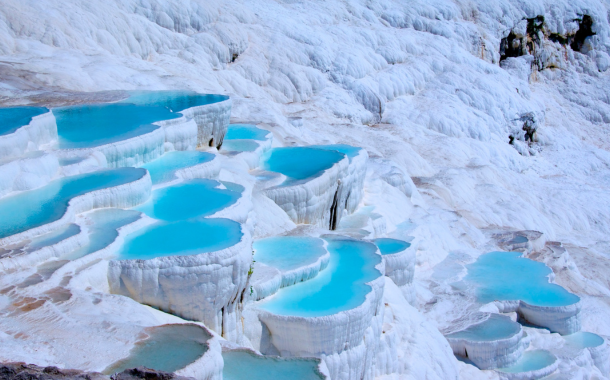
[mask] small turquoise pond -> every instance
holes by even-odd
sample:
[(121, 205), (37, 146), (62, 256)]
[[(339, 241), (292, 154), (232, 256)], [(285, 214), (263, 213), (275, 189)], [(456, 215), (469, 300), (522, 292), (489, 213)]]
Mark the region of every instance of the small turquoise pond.
[(0, 199), (0, 239), (15, 234), (59, 220), (65, 214), (69, 202), (72, 198), (97, 190), (121, 185), (138, 180), (144, 176), (146, 172), (144, 169), (132, 168), (122, 168), (111, 170), (104, 170), (91, 173), (57, 179), (42, 187)]
[(86, 105), (58, 108), (53, 110), (57, 123), (59, 139), (59, 145), (61, 149), (88, 148), (107, 144), (131, 138), (151, 132), (159, 128), (154, 122), (181, 117), (181, 114), (171, 112), (167, 108), (147, 106), (138, 106), (134, 104), (120, 103)]
[(199, 326), (187, 324), (165, 325), (146, 329), (148, 335), (147, 339), (137, 342), (131, 350), (128, 357), (117, 362), (105, 369), (103, 373), (109, 375), (129, 369), (139, 367), (144, 367), (160, 371), (174, 372), (187, 366), (203, 356), (208, 349), (207, 342), (210, 338), (209, 334)]
[(254, 257), (256, 261), (266, 265), (274, 267), (282, 271), (288, 271), (312, 264), (327, 253), (322, 239), (310, 237), (292, 236), (280, 236), (259, 240), (253, 243)]
[(496, 369), (501, 372), (512, 373), (517, 373), (533, 371), (542, 369), (551, 365), (557, 360), (555, 356), (549, 352), (545, 350), (535, 350), (524, 352), (521, 358), (512, 366), (503, 368)]
[(176, 171), (186, 168), (212, 161), (215, 157), (214, 155), (209, 153), (196, 151), (174, 151), (163, 154), (160, 158), (141, 166), (149, 171), (153, 185), (170, 181), (176, 179)]
[(254, 125), (246, 124), (230, 124), (226, 134), (224, 140), (245, 140), (243, 139), (252, 140), (265, 141), (267, 135), (271, 133), (269, 131), (258, 128)]
[(510, 338), (518, 333), (521, 329), (519, 324), (504, 316), (496, 315), (491, 315), (488, 319), (475, 325), (470, 326), (464, 330), (449, 334), (445, 337), (455, 339), (462, 339), (470, 341), (491, 341)]
[(225, 139), (222, 146), (223, 150), (231, 152), (252, 152), (256, 150), (260, 145), (256, 142), (252, 140), (227, 140)]
[(362, 148), (344, 144), (331, 144), (329, 145), (313, 145), (309, 147), (313, 148), (337, 151), (343, 153), (348, 157), (350, 161), (359, 154)]
[(225, 187), (219, 182), (214, 180), (204, 179), (192, 179), (179, 184), (154, 190), (151, 198), (145, 203), (137, 207), (136, 209), (156, 219), (167, 221), (175, 221), (207, 216), (211, 215), (235, 203), (241, 196), (241, 194), (244, 188), (238, 185), (241, 191), (236, 191), (221, 187)]
[(321, 380), (325, 378), (319, 373), (318, 368), (319, 362), (315, 359), (296, 358), (290, 359), (284, 358), (259, 356), (249, 352), (240, 350), (224, 352), (222, 354), (224, 362), (223, 375), (223, 380)]
[(335, 150), (329, 150), (306, 147), (286, 147), (284, 148), (275, 148), (266, 153), (263, 158), (263, 168), (266, 170), (280, 173), (293, 180), (302, 180), (318, 176), (344, 158), (345, 155)]
[(125, 260), (138, 259), (145, 260), (169, 256), (185, 256), (225, 249), (238, 243), (242, 236), (241, 225), (233, 220), (219, 218), (212, 219), (190, 220), (175, 222), (158, 222), (131, 234), (126, 237), (125, 242), (119, 252), (118, 260)]
[(374, 242), (378, 247), (382, 255), (394, 254), (403, 251), (411, 246), (411, 244), (407, 242), (401, 240), (389, 238), (379, 238), (374, 240)]
[(477, 288), (476, 292), (478, 300), (484, 304), (496, 300), (521, 300), (531, 305), (548, 307), (565, 306), (578, 302), (580, 298), (556, 284), (549, 283), (548, 276), (553, 272), (544, 264), (521, 257), (522, 253), (514, 252), (491, 252), (480, 256), (476, 262), (467, 266), (468, 273), (465, 278), (466, 282), (474, 283)]
[(73, 260), (78, 258), (98, 251), (105, 248), (115, 241), (118, 236), (117, 229), (134, 222), (141, 218), (140, 212), (133, 210), (127, 210), (112, 208), (107, 208), (94, 211), (87, 217), (94, 223), (88, 226), (89, 243), (82, 247), (68, 254), (63, 258)]
[(381, 274), (375, 267), (382, 259), (377, 253), (377, 248), (374, 244), (345, 238), (326, 238), (331, 258), (328, 267), (315, 277), (305, 282), (301, 282), (289, 287), (280, 289), (277, 293), (261, 302), (260, 307), (265, 310), (278, 315), (309, 317), (317, 317), (330, 315), (357, 307), (364, 302), (366, 294), (372, 290), (366, 283), (378, 278)]
[(604, 339), (600, 336), (596, 334), (588, 332), (579, 332), (564, 336), (563, 337), (566, 341), (568, 343), (579, 348), (589, 348), (601, 346), (604, 342)]
[(229, 97), (224, 95), (210, 94), (200, 94), (192, 91), (178, 90), (169, 90), (165, 91), (133, 91), (129, 92), (130, 96), (126, 99), (122, 100), (121, 103), (131, 103), (139, 106), (158, 107), (166, 108), (174, 112), (180, 112), (188, 108), (215, 103), (229, 99)]
[(49, 110), (43, 107), (11, 107), (7, 108), (0, 108), (0, 135), (4, 135), (12, 133), (21, 127), (27, 125), (31, 122), (32, 118), (48, 112)]
[(35, 238), (28, 244), (27, 251), (30, 252), (37, 250), (41, 248), (49, 246), (54, 245), (64, 240), (73, 236), (77, 235), (81, 230), (79, 226), (71, 223), (67, 225), (49, 233), (39, 236)]

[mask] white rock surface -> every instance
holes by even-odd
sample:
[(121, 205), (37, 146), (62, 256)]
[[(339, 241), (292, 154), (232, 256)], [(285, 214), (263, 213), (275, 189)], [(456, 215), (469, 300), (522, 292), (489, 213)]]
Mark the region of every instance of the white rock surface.
[(5, 158), (21, 156), (27, 152), (50, 147), (57, 143), (57, 127), (55, 118), (51, 111), (43, 114), (33, 117), (28, 125), (22, 126), (12, 133), (0, 136), (0, 159)]

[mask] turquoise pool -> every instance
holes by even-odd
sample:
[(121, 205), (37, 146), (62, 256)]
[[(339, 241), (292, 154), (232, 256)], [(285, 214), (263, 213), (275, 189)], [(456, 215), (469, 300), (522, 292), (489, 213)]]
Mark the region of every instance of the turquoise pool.
[(596, 334), (588, 332), (579, 332), (564, 336), (563, 337), (566, 341), (568, 343), (579, 348), (589, 348), (601, 346), (604, 342), (604, 339), (600, 336)]
[(411, 246), (411, 244), (407, 242), (401, 240), (389, 238), (379, 238), (374, 240), (374, 242), (378, 247), (382, 255), (394, 254), (403, 251)]
[(266, 153), (263, 158), (263, 168), (266, 170), (280, 173), (293, 180), (303, 180), (318, 176), (344, 158), (344, 154), (335, 150), (329, 150), (306, 147), (287, 147), (285, 148), (275, 148)]
[(381, 274), (375, 267), (382, 259), (377, 253), (377, 248), (374, 244), (347, 238), (333, 237), (327, 239), (331, 258), (328, 267), (312, 279), (281, 289), (275, 294), (259, 303), (261, 308), (274, 314), (305, 317), (317, 317), (331, 315), (343, 311), (352, 309), (363, 303), (366, 295), (372, 290), (366, 283), (378, 278)]
[(174, 222), (158, 222), (131, 234), (126, 237), (125, 242), (119, 251), (118, 260), (124, 260), (138, 259), (145, 260), (169, 256), (185, 256), (225, 249), (238, 243), (242, 237), (241, 224), (228, 219), (214, 218), (212, 219), (190, 220)]
[(325, 378), (319, 373), (318, 368), (319, 363), (317, 359), (295, 358), (290, 359), (274, 357), (267, 357), (256, 355), (247, 351), (239, 350), (235, 350), (222, 353), (224, 363), (223, 378), (225, 380), (321, 380)]
[(505, 316), (496, 315), (492, 314), (488, 319), (480, 323), (470, 326), (463, 330), (446, 335), (447, 338), (458, 339), (462, 339), (472, 341), (491, 341), (509, 338), (520, 332), (520, 325), (509, 318)]
[(146, 329), (148, 335), (147, 339), (137, 342), (130, 352), (129, 356), (117, 362), (105, 369), (103, 373), (109, 375), (136, 367), (144, 367), (161, 371), (174, 372), (187, 366), (201, 357), (208, 349), (207, 342), (210, 338), (209, 334), (199, 326), (187, 324), (177, 325), (164, 325)]
[(179, 170), (212, 161), (215, 157), (213, 154), (204, 152), (194, 151), (173, 151), (164, 154), (159, 158), (144, 165), (142, 167), (149, 171), (153, 185), (173, 180), (177, 178), (175, 173)]
[(0, 135), (6, 135), (14, 132), (21, 127), (27, 125), (31, 122), (32, 118), (48, 112), (48, 109), (43, 107), (10, 107), (6, 108), (0, 108)]
[(271, 132), (258, 128), (254, 125), (246, 124), (230, 124), (226, 134), (224, 140), (252, 140), (265, 141), (267, 136)]
[(121, 185), (138, 180), (146, 174), (145, 169), (131, 168), (122, 168), (111, 170), (104, 170), (91, 173), (57, 179), (38, 189), (27, 191), (0, 199), (0, 215), (4, 215), (0, 220), (0, 238), (2, 238), (53, 222), (60, 219), (66, 212), (69, 202), (72, 198), (97, 190)]
[(141, 218), (140, 212), (133, 210), (127, 210), (112, 208), (107, 208), (94, 211), (87, 217), (94, 223), (88, 227), (89, 243), (73, 252), (66, 255), (65, 259), (73, 260), (78, 258), (98, 251), (105, 248), (115, 241), (118, 236), (117, 229), (134, 222)]
[(579, 297), (569, 292), (557, 284), (549, 283), (548, 276), (553, 271), (544, 264), (521, 257), (522, 253), (514, 252), (492, 252), (480, 256), (476, 262), (467, 266), (468, 273), (465, 278), (466, 282), (475, 284), (477, 297), (480, 302), (487, 303), (496, 300), (521, 300), (531, 305), (548, 307), (565, 306), (573, 304), (579, 301)]
[(362, 148), (344, 144), (332, 144), (328, 145), (315, 145), (309, 146), (312, 148), (336, 151), (340, 152), (344, 154), (348, 157), (350, 161), (359, 154)]
[(211, 215), (235, 203), (241, 196), (244, 187), (237, 185), (242, 191), (218, 188), (223, 185), (218, 181), (206, 179), (192, 179), (179, 184), (154, 190), (151, 198), (145, 203), (137, 207), (136, 209), (156, 219), (167, 221), (175, 221), (207, 216)]
[(200, 94), (192, 91), (182, 90), (168, 90), (164, 91), (129, 91), (130, 96), (126, 99), (122, 100), (121, 103), (131, 103), (140, 106), (167, 108), (173, 112), (180, 112), (188, 108), (215, 103), (229, 99), (229, 97), (224, 95), (210, 94)]
[(256, 261), (266, 265), (274, 267), (284, 272), (306, 266), (314, 263), (327, 252), (324, 246), (324, 241), (318, 238), (297, 236), (278, 236), (259, 240), (253, 243), (254, 257)]
[(545, 350), (535, 350), (524, 352), (521, 358), (513, 366), (497, 369), (501, 372), (512, 373), (517, 373), (533, 371), (539, 370), (543, 368), (547, 367), (551, 365), (557, 360), (555, 356), (549, 352)]
[(252, 152), (256, 150), (260, 145), (256, 142), (252, 140), (226, 140), (226, 138), (223, 142), (223, 150), (231, 152)]

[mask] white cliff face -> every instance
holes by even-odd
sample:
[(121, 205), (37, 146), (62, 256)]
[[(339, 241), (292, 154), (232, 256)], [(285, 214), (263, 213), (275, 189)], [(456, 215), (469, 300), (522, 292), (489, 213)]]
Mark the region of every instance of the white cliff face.
[(232, 100), (228, 99), (222, 101), (201, 106), (192, 107), (180, 112), (186, 117), (194, 120), (197, 125), (196, 147), (214, 147), (221, 148), (230, 120)]

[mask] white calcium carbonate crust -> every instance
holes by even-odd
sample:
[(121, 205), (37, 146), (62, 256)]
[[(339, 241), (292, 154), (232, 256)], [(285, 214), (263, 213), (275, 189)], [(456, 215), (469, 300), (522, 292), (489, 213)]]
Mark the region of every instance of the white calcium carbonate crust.
[(0, 158), (16, 157), (20, 156), (29, 151), (32, 151), (51, 146), (56, 143), (58, 138), (56, 120), (51, 111), (46, 112), (46, 113), (33, 117), (28, 125), (22, 126), (12, 133), (0, 136)]

